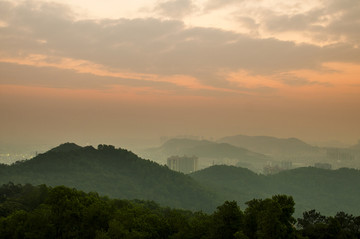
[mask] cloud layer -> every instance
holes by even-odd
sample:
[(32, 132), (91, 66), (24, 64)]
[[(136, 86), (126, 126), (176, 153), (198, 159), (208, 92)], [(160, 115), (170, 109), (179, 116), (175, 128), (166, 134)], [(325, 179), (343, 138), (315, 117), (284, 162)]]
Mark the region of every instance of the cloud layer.
[[(308, 44), (301, 44), (270, 38), (255, 38), (244, 34), (212, 28), (200, 27), (186, 27), (182, 21), (176, 20), (162, 20), (154, 18), (86, 20), (75, 20), (75, 15), (69, 8), (62, 4), (26, 1), (21, 4), (14, 4), (2, 0), (0, 9), (1, 13), (0, 42), (2, 46), (1, 53), (3, 57), (25, 57), (32, 54), (48, 55), (47, 60), (56, 60), (64, 57), (88, 61), (121, 71), (127, 71), (145, 74), (154, 74), (162, 77), (183, 75), (194, 78), (202, 84), (222, 88), (232, 87), (227, 80), (228, 73), (244, 70), (256, 75), (275, 75), (282, 72), (304, 69), (321, 70), (323, 63), (328, 62), (345, 62), (360, 63), (360, 49), (353, 46), (355, 40), (348, 41), (322, 47)], [(335, 8), (338, 4), (337, 10), (342, 10), (341, 20), (348, 20), (339, 25), (339, 21), (332, 21), (326, 29), (330, 29), (328, 34), (341, 35), (340, 31), (350, 39), (357, 39), (359, 32), (354, 30), (358, 22), (350, 22), (359, 17), (350, 17), (357, 12), (358, 4), (350, 9), (349, 2), (332, 1), (331, 8), (325, 13), (319, 10), (290, 16), (282, 15), (268, 14), (265, 27), (273, 32), (290, 31), (316, 31), (319, 35), (325, 28), (313, 26), (324, 14), (336, 14)], [(192, 6), (191, 1), (178, 1), (158, 2), (157, 10), (166, 15), (183, 15), (182, 9), (187, 10)], [(214, 1), (207, 3), (216, 7), (221, 2)], [(178, 12), (174, 10), (178, 6), (182, 6)], [(298, 79), (293, 84), (288, 81), (290, 85), (297, 85)], [(251, 19), (247, 19), (248, 23), (254, 24)]]

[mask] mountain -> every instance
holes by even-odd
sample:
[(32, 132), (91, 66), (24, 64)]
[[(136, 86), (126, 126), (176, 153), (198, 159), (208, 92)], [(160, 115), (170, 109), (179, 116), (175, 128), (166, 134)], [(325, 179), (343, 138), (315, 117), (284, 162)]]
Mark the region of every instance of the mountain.
[(293, 167), (302, 167), (312, 165), (316, 163), (323, 162), (327, 162), (326, 150), (322, 148), (316, 147), (308, 144), (298, 139), (294, 138), (279, 138), (268, 136), (256, 136), (236, 135), (234, 136), (230, 136), (219, 139), (217, 142), (226, 143), (239, 147), (245, 148), (258, 153), (264, 154), (273, 158), (278, 163), (282, 161), (292, 162)]
[(163, 205), (187, 209), (200, 209), (208, 211), (212, 211), (217, 203), (215, 200), (215, 195), (207, 191), (192, 178), (183, 174), (172, 171), (165, 166), (161, 166), (156, 163), (146, 160), (140, 158), (132, 152), (122, 149), (117, 149), (113, 146), (105, 145), (99, 145), (97, 149), (91, 146), (83, 147), (70, 143), (66, 143), (37, 156), (29, 160), (21, 161), (11, 165), (0, 165), (0, 183), (7, 183), (11, 181), (14, 183), (30, 183), (34, 185), (45, 184), (52, 186), (63, 185), (86, 191), (96, 191), (103, 195), (125, 199), (134, 199), (153, 200)]
[(244, 208), (244, 203), (254, 198), (266, 198), (272, 195), (281, 194), (292, 195), (296, 203), (296, 210), (295, 214), (299, 217), (302, 212), (309, 210), (314, 209), (328, 215), (336, 213), (338, 211), (343, 211), (354, 214), (360, 214), (360, 206), (358, 202), (360, 201), (360, 170), (343, 168), (336, 170), (327, 170), (310, 167), (300, 168), (284, 171), (274, 175), (258, 175), (246, 169), (229, 166), (214, 166), (209, 168), (190, 174), (194, 179), (216, 192), (220, 195), (222, 200), (237, 200)]
[(77, 145), (74, 143), (66, 143), (62, 144), (50, 150), (50, 152), (68, 152), (80, 150), (82, 147), (78, 145)]
[(328, 215), (337, 211), (343, 211), (355, 214), (360, 214), (360, 206), (358, 202), (360, 201), (360, 171), (355, 169), (343, 168), (335, 170), (328, 170), (311, 167), (307, 167), (305, 168), (299, 168), (288, 171), (284, 171), (278, 174), (268, 176), (269, 180), (272, 184), (272, 192), (277, 193), (285, 193), (294, 196), (294, 200), (297, 200), (299, 211), (303, 211), (316, 208), (318, 211), (326, 213)]
[(156, 148), (152, 148), (145, 151), (144, 155), (149, 158), (156, 158), (161, 159), (164, 164), (167, 158), (174, 155), (180, 155), (197, 156), (199, 159), (199, 163), (201, 168), (207, 167), (215, 163), (218, 164), (238, 164), (256, 171), (260, 171), (267, 162), (272, 160), (270, 157), (259, 153), (256, 153), (244, 148), (237, 147), (227, 143), (220, 143), (204, 140), (180, 139), (170, 139), (161, 146)]
[(242, 147), (253, 151), (269, 155), (290, 154), (296, 153), (311, 152), (317, 152), (318, 148), (310, 145), (298, 139), (294, 138), (289, 138), (285, 139), (268, 136), (254, 136), (238, 135), (230, 136), (219, 139), (218, 142), (227, 143), (238, 147)]
[(222, 200), (235, 200), (244, 203), (254, 198), (264, 198), (269, 195), (270, 195), (267, 191), (267, 185), (266, 176), (259, 174), (259, 175), (253, 172), (248, 169), (239, 167), (223, 165), (216, 165), (193, 173), (189, 175), (199, 182), (216, 192), (220, 195)]

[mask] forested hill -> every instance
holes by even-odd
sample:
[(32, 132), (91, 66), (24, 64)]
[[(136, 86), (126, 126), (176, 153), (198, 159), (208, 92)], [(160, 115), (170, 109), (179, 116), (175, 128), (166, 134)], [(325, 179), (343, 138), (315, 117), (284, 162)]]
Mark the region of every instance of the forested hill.
[(299, 168), (282, 172), (274, 175), (258, 175), (246, 169), (222, 165), (224, 166), (214, 166), (191, 174), (191, 176), (199, 182), (209, 187), (223, 197), (222, 200), (237, 200), (242, 206), (247, 201), (253, 198), (265, 198), (272, 195), (281, 194), (292, 195), (296, 202), (295, 206), (296, 210), (295, 214), (299, 217), (301, 212), (313, 209), (316, 209), (324, 214), (330, 215), (339, 211), (344, 211), (349, 213), (358, 214), (360, 213), (360, 178), (360, 170), (342, 168), (337, 170), (326, 170), (309, 167), (305, 168)]
[(0, 184), (8, 183), (10, 181), (14, 183), (30, 183), (34, 185), (45, 184), (52, 186), (63, 185), (86, 191), (95, 191), (101, 194), (116, 198), (153, 200), (163, 205), (187, 209), (193, 209), (211, 211), (216, 207), (215, 195), (205, 190), (192, 178), (183, 174), (172, 171), (151, 161), (142, 159), (133, 153), (123, 149), (117, 149), (112, 146), (104, 145), (99, 145), (97, 149), (91, 146), (83, 147), (71, 143), (67, 143), (39, 155), (29, 160), (18, 162), (12, 165), (0, 165)]

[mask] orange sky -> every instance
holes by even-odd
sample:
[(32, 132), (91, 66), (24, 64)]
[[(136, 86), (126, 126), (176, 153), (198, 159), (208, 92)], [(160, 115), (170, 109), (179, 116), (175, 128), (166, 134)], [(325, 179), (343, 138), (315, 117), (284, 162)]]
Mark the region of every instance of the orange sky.
[[(95, 7), (98, 3), (94, 1), (87, 5), (82, 1), (63, 2), (41, 1), (0, 1), (0, 79), (1, 143), (32, 142), (61, 143), (65, 141), (74, 141), (80, 143), (109, 143), (117, 145), (132, 145), (137, 139), (155, 143), (160, 136), (198, 135), (210, 138), (236, 134), (267, 135), (282, 137), (297, 137), (309, 142), (337, 140), (350, 144), (355, 143), (360, 137), (360, 54), (359, 46), (360, 4), (347, 1), (302, 1), (297, 4), (273, 4), (277, 1), (244, 2), (211, 0), (205, 1), (140, 1), (131, 5), (124, 5), (118, 16), (106, 6)], [(121, 3), (113, 1), (113, 8)]]

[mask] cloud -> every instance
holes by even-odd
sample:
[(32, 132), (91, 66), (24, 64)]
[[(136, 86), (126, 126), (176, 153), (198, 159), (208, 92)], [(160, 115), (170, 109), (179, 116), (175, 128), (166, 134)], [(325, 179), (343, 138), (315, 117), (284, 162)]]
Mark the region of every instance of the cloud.
[(0, 70), (1, 74), (0, 81), (0, 85), (12, 85), (34, 87), (52, 88), (59, 89), (72, 89), (105, 91), (110, 90), (114, 87), (123, 87), (139, 94), (162, 94), (167, 95), (169, 94), (187, 96), (202, 96), (206, 97), (213, 96), (220, 97), (232, 95), (247, 95), (253, 93), (271, 93), (275, 90), (270, 87), (263, 86), (255, 87), (240, 87), (234, 90), (208, 87), (197, 83), (193, 88), (191, 82), (184, 82), (172, 81), (168, 79), (141, 79), (99, 75), (88, 73), (77, 72), (73, 70), (47, 66), (40, 67), (29, 65), (22, 65), (4, 62), (0, 62)]
[(312, 81), (303, 77), (298, 77), (294, 75), (286, 73), (285, 73), (278, 75), (278, 79), (283, 83), (287, 85), (296, 87), (303, 86), (317, 85), (329, 87), (331, 84), (326, 82)]
[(309, 37), (317, 41), (340, 42), (346, 42), (353, 45), (359, 46), (360, 42), (360, 31), (358, 30), (360, 25), (360, 1), (344, 0), (332, 0), (330, 1), (320, 1), (321, 5), (304, 12), (294, 14), (292, 12), (280, 14), (274, 11), (268, 9), (263, 16), (262, 25), (269, 31), (274, 33), (287, 32), (298, 32), (305, 33), (307, 37)]
[(309, 12), (292, 15), (288, 15), (284, 14), (279, 15), (274, 12), (270, 11), (266, 13), (266, 19), (264, 23), (267, 29), (273, 32), (292, 31), (298, 31), (322, 29), (322, 27), (318, 21), (320, 21), (320, 16), (324, 14), (322, 10), (314, 10)]
[(140, 19), (130, 19), (74, 20), (73, 13), (65, 6), (52, 3), (36, 3), (26, 0), (23, 4), (15, 5), (2, 2), (2, 11), (7, 13), (0, 16), (0, 20), (6, 23), (6, 27), (0, 27), (0, 54), (6, 57), (25, 57), (31, 54), (39, 54), (46, 55), (55, 59), (64, 57), (92, 62), (120, 71), (135, 72), (143, 74), (155, 74), (161, 77), (168, 77), (180, 75), (196, 78), (201, 84), (221, 88), (231, 89), (231, 85), (225, 79), (226, 73), (241, 70), (245, 70), (253, 74), (271, 75), (275, 73), (300, 69), (321, 69), (323, 62), (334, 61), (353, 62), (360, 63), (360, 49), (355, 49), (349, 44), (345, 43), (323, 47), (306, 44), (299, 45), (292, 42), (281, 41), (276, 39), (259, 39), (234, 32), (211, 28), (199, 27), (186, 27), (183, 22), (175, 20), (161, 20), (152, 18)]
[(229, 6), (230, 5), (237, 3), (238, 4), (245, 1), (246, 0), (208, 0), (205, 5), (205, 10), (209, 11), (218, 9)]
[(196, 6), (193, 4), (191, 0), (170, 0), (168, 1), (164, 1), (158, 2), (158, 3), (154, 9), (155, 11), (156, 12), (164, 16), (171, 18), (178, 19), (176, 18), (181, 18), (191, 13), (196, 10)]
[(258, 34), (258, 30), (260, 25), (255, 21), (256, 20), (250, 17), (240, 16), (236, 18), (237, 22), (242, 26), (248, 29), (251, 34), (259, 35)]
[(165, 90), (181, 90), (183, 87), (167, 82), (126, 78), (105, 76), (101, 76), (87, 73), (80, 73), (73, 70), (61, 69), (54, 67), (36, 67), (28, 65), (22, 65), (0, 62), (0, 71), (1, 73), (0, 84), (5, 85), (17, 85), (34, 86), (52, 88), (84, 89), (105, 90), (117, 85), (122, 86), (135, 87), (133, 88), (144, 87), (155, 88)]

